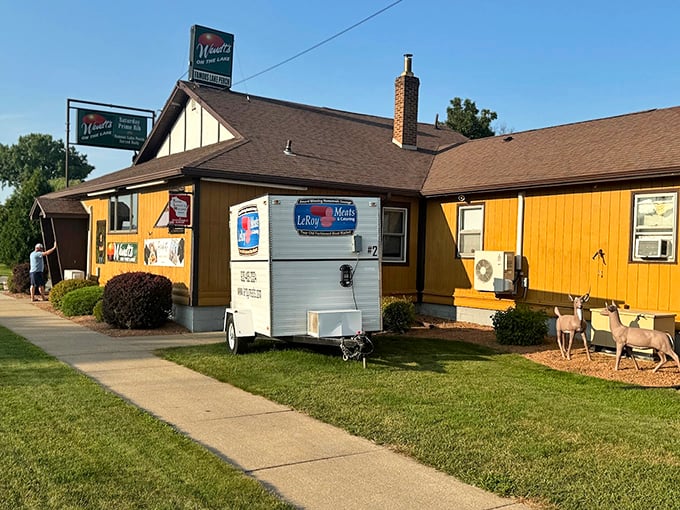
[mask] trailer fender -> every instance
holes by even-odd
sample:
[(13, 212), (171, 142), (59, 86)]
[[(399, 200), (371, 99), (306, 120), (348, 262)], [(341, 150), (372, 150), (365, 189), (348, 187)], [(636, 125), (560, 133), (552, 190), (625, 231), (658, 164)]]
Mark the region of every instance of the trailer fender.
[(252, 311), (248, 309), (247, 310), (241, 309), (225, 308), (223, 331), (226, 331), (226, 326), (229, 315), (233, 317), (237, 337), (242, 337), (251, 338), (255, 336), (255, 332), (252, 317)]

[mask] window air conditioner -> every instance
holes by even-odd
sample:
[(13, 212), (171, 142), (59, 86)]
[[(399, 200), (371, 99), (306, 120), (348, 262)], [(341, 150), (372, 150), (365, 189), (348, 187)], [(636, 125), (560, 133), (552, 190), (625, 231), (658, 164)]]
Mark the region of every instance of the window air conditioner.
[(487, 291), (499, 293), (509, 292), (514, 290), (515, 263), (515, 256), (513, 251), (498, 251), (478, 250), (475, 252), (474, 271), (474, 289), (481, 291)]
[(635, 242), (635, 258), (668, 258), (668, 240), (657, 238), (638, 238)]

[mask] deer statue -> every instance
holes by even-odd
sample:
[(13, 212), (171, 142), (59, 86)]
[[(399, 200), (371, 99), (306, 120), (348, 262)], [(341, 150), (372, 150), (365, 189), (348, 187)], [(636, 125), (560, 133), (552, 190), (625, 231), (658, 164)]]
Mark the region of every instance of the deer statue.
[[(572, 343), (575, 335), (579, 332), (582, 337), (587, 357), (590, 362), (591, 359), (585, 333), (586, 329), (586, 324), (583, 318), (583, 304), (589, 300), (589, 292), (581, 296), (575, 298), (568, 294), (569, 298), (573, 303), (574, 315), (562, 315), (557, 306), (553, 309), (558, 318), (556, 321), (557, 341), (562, 357), (570, 360)], [(566, 343), (564, 337), (565, 333), (569, 333), (569, 342), (568, 347), (565, 347)]]
[(636, 370), (640, 370), (632, 352), (632, 347), (645, 348), (655, 349), (661, 359), (652, 372), (657, 372), (662, 365), (668, 361), (666, 355), (670, 356), (676, 363), (680, 371), (680, 359), (673, 349), (673, 338), (671, 333), (654, 330), (626, 327), (621, 322), (617, 306), (612, 302), (609, 306), (605, 300), (605, 308), (599, 313), (609, 317), (610, 330), (613, 338), (616, 344), (616, 357), (615, 370), (619, 369), (620, 361), (624, 348), (633, 360)]

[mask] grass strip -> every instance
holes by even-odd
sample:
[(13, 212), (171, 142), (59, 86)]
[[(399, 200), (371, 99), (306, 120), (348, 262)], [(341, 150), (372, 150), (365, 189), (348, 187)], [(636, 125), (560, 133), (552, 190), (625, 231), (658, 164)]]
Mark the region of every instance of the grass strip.
[(290, 508), (256, 482), (170, 427), (107, 391), (92, 381), (5, 328), (0, 327), (0, 475), (0, 509), (253, 509), (279, 509)]
[(486, 348), (462, 342), (381, 335), (365, 370), (360, 363), (342, 361), (338, 349), (282, 348), (260, 342), (246, 355), (228, 356), (224, 344), (164, 350), (162, 356), (197, 371), (288, 406), (355, 434), (385, 445), (465, 481), (504, 496), (520, 497), (561, 509), (617, 509), (680, 508), (680, 490), (675, 482), (680, 478), (680, 398), (676, 390), (645, 388), (552, 370), (514, 354), (499, 354)]

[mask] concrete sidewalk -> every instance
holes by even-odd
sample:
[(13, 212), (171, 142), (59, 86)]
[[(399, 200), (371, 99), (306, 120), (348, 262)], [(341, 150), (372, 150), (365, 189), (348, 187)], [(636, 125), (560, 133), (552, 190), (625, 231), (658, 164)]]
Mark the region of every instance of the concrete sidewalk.
[(481, 510), (486, 509), (528, 510), (525, 505), (487, 493), (375, 444), (282, 406), (156, 357), (151, 353), (155, 348), (213, 343), (225, 339), (221, 333), (202, 333), (181, 335), (114, 338), (97, 333), (45, 311), (25, 300), (18, 300), (0, 293), (0, 323), (127, 400), (175, 427), (180, 432), (200, 443), (263, 484), (297, 507), (308, 509), (429, 509)]

